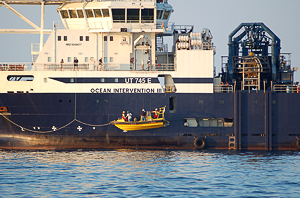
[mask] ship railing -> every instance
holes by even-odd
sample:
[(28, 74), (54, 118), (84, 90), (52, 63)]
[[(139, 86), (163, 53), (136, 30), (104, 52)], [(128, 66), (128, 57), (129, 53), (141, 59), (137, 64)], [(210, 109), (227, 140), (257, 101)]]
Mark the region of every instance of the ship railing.
[(214, 92), (217, 93), (229, 93), (233, 92), (233, 85), (214, 85)]
[(141, 2), (153, 2), (157, 0), (97, 0), (100, 2), (111, 2), (126, 1)]
[(160, 63), (156, 64), (154, 70), (157, 71), (176, 71), (176, 68), (174, 64), (173, 63), (169, 64), (158, 64)]
[(163, 29), (165, 30), (165, 34), (173, 34), (174, 28), (175, 28), (175, 24), (174, 22), (170, 22), (166, 24), (163, 22), (161, 21), (157, 23), (156, 26), (157, 29)]
[[(62, 71), (67, 71), (65, 70), (69, 71), (80, 70), (82, 71), (83, 70), (88, 71), (89, 69), (89, 64), (76, 64), (78, 65), (72, 64), (66, 64), (62, 63), (64, 64), (43, 64), (45, 70), (52, 70), (57, 71), (61, 70)], [(39, 65), (34, 65), (37, 66)]]
[(274, 85), (272, 90), (274, 91), (272, 92), (281, 93), (300, 93), (300, 86), (292, 85)]
[(32, 65), (31, 63), (27, 63), (21, 62), (23, 63), (0, 63), (0, 71), (27, 71), (31, 70)]
[(53, 27), (55, 27), (57, 29), (65, 29), (65, 27), (62, 21), (54, 21), (53, 23)]

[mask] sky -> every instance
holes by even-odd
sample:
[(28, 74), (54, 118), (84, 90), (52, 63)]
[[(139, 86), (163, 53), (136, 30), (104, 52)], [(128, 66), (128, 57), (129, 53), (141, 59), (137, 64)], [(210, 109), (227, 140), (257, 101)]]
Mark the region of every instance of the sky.
[[(228, 56), (228, 36), (240, 23), (249, 22), (262, 22), (274, 32), (281, 40), (281, 52), (285, 52), (292, 53), (292, 67), (299, 67), (299, 71), (295, 73), (295, 81), (300, 81), (300, 44), (298, 31), (300, 33), (300, 14), (299, 10), (300, 6), (300, 0), (215, 0), (169, 0), (169, 4), (173, 6), (174, 11), (169, 22), (175, 22), (176, 25), (195, 25), (194, 32), (201, 32), (203, 28), (209, 28), (213, 36), (213, 42), (217, 50), (215, 57), (216, 72), (219, 73), (221, 66), (221, 56)], [(39, 35), (0, 34), (0, 62), (31, 62), (31, 43), (39, 43)], [(33, 29), (25, 22), (5, 7), (3, 5), (0, 9), (0, 28), (4, 29), (26, 28)], [(29, 6), (11, 5), (18, 11), (40, 27), (40, 6)], [(45, 6), (45, 28), (52, 29), (53, 21), (60, 21), (59, 15), (56, 11), (57, 6)]]

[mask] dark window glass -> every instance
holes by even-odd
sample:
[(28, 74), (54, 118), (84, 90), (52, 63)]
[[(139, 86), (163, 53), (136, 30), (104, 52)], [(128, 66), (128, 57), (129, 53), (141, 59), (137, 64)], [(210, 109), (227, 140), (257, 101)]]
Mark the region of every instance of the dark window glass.
[(83, 41), (83, 36), (80, 36), (80, 41)]
[(58, 36), (58, 39), (56, 40), (61, 41), (61, 36)]
[(113, 21), (115, 23), (125, 23), (125, 9), (112, 9)]
[(101, 18), (102, 17), (101, 10), (99, 9), (94, 9), (94, 13), (96, 18)]
[(113, 41), (113, 36), (110, 36), (110, 41)]
[(60, 12), (63, 19), (69, 18), (69, 16), (67, 10), (61, 10)]
[(80, 18), (84, 18), (83, 11), (81, 10), (77, 10), (78, 17)]
[(142, 19), (141, 17), (142, 23), (154, 23), (154, 9), (142, 9), (141, 13)]
[(86, 12), (87, 18), (94, 18), (93, 12), (92, 9), (87, 9)]
[(67, 36), (64, 36), (64, 41), (67, 41)]
[(32, 81), (34, 80), (34, 76), (32, 75), (9, 75), (8, 77), (7, 75), (7, 80), (10, 81)]
[(175, 113), (176, 111), (176, 97), (171, 96), (169, 99), (169, 109), (170, 113)]
[(110, 17), (109, 12), (109, 10), (107, 9), (103, 9), (102, 12), (103, 12), (103, 16), (106, 17)]
[(86, 36), (86, 41), (89, 41), (89, 36)]
[(104, 41), (107, 41), (107, 36), (104, 36)]
[(164, 14), (163, 19), (168, 19), (170, 12), (171, 11), (165, 11)]
[(164, 10), (157, 10), (157, 19), (161, 19), (163, 11)]
[(77, 18), (76, 11), (77, 10), (69, 10), (69, 14), (70, 18)]
[(139, 11), (141, 10), (137, 9), (128, 9), (127, 12), (127, 23), (139, 23)]

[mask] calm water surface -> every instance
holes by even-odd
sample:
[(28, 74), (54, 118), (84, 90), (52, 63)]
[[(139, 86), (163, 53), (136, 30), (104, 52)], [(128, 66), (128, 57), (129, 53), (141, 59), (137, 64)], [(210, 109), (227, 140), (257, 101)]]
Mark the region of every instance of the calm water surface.
[(247, 152), (225, 151), (221, 152), (215, 151), (135, 151), (127, 150), (105, 151), (77, 151), (0, 151), (0, 197), (299, 197), (300, 189), (300, 152)]

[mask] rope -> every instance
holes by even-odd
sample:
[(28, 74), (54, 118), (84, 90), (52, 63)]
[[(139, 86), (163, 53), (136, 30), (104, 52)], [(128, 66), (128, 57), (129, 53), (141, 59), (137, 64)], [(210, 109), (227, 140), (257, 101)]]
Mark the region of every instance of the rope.
[(110, 124), (110, 122), (106, 124), (100, 125), (94, 125), (86, 123), (83, 122), (76, 119), (73, 119), (72, 121), (65, 125), (57, 129), (49, 131), (37, 131), (26, 128), (19, 125), (14, 122), (1, 113), (0, 113), (2, 116), (4, 118), (11, 123), (20, 128), (21, 128), (22, 131), (26, 131), (25, 130), (36, 133), (52, 133), (60, 130), (68, 126), (74, 122), (76, 121), (82, 124), (89, 126), (96, 126), (100, 127), (102, 126), (106, 126)]
[(76, 121), (82, 124), (89, 126), (95, 126), (96, 128), (96, 126), (100, 127), (110, 125), (111, 122), (107, 123), (108, 124), (96, 125), (85, 123), (76, 119), (75, 118)]

